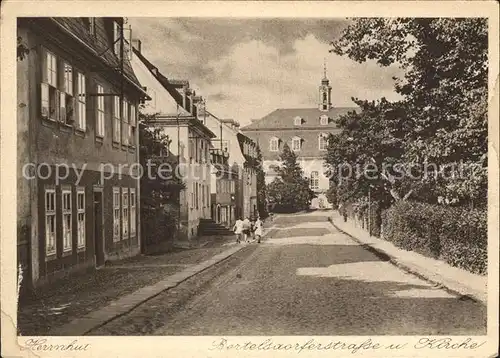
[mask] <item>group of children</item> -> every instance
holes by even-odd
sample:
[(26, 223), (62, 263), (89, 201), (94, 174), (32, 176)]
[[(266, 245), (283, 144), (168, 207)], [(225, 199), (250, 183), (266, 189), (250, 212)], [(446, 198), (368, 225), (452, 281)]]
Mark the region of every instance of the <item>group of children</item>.
[(255, 221), (252, 221), (247, 217), (243, 220), (240, 218), (237, 220), (233, 228), (233, 230), (237, 237), (236, 240), (237, 243), (241, 243), (242, 237), (245, 242), (250, 242), (251, 238), (255, 240), (259, 243), (261, 242), (263, 223), (258, 216)]

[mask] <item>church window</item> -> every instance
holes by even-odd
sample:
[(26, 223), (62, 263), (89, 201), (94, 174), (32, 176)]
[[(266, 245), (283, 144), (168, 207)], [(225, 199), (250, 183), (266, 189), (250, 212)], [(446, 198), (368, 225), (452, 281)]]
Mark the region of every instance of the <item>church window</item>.
[(295, 151), (299, 151), (301, 150), (301, 146), (302, 142), (301, 138), (297, 137), (294, 137), (292, 140), (292, 150)]
[(327, 102), (327, 93), (325, 92), (323, 92), (323, 102)]
[(298, 116), (294, 118), (294, 125), (301, 125), (302, 123), (302, 118)]
[(270, 151), (275, 152), (277, 152), (279, 149), (279, 139), (275, 137), (272, 137), (270, 141)]
[(312, 190), (316, 190), (319, 189), (319, 172), (317, 171), (313, 171), (312, 173), (311, 171), (310, 183), (310, 187)]

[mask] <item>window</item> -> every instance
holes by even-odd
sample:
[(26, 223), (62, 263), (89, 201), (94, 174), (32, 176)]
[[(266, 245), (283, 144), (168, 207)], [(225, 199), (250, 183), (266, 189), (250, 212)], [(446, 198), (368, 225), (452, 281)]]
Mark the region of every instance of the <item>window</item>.
[(129, 116), (128, 109), (128, 103), (125, 99), (122, 102), (123, 109), (122, 116), (123, 127), (122, 128), (122, 144), (127, 145), (128, 145), (130, 136)]
[(64, 62), (62, 68), (63, 68), (62, 79), (62, 87), (60, 92), (59, 103), (59, 109), (60, 121), (67, 124), (71, 124), (75, 121), (73, 117), (74, 113), (73, 108), (74, 108), (73, 83), (73, 70), (72, 66)]
[(135, 145), (136, 122), (137, 109), (135, 105), (130, 105), (130, 133), (129, 144), (131, 145)]
[(322, 134), (324, 133), (320, 134), (318, 138), (319, 144), (319, 150), (323, 150), (321, 151), (327, 150), (327, 147), (328, 143), (326, 134)]
[(195, 183), (195, 197), (196, 209), (199, 209), (199, 183)]
[(301, 149), (301, 142), (302, 142), (301, 138), (296, 137), (292, 139), (292, 150), (295, 151), (300, 151)]
[(46, 189), (45, 192), (45, 247), (47, 256), (56, 254), (56, 198), (54, 189)]
[(85, 248), (86, 241), (85, 218), (85, 188), (78, 188), (77, 191), (77, 239), (78, 249)]
[(130, 237), (134, 237), (136, 233), (136, 199), (135, 192), (136, 194), (135, 188), (130, 188)]
[(57, 87), (58, 83), (57, 73), (58, 75), (57, 59), (55, 55), (48, 51), (45, 51), (45, 54), (43, 66), (43, 80), (41, 84), (41, 116), (46, 119), (57, 120), (58, 113), (57, 110), (57, 104), (59, 100)]
[(324, 115), (320, 117), (320, 124), (323, 125), (327, 125), (329, 121), (329, 120), (328, 116)]
[(298, 116), (294, 118), (294, 125), (301, 125), (302, 123), (302, 118)]
[(128, 188), (122, 188), (122, 239), (128, 239), (129, 235), (129, 200), (128, 202), (129, 197)]
[(114, 96), (114, 100), (113, 121), (113, 141), (119, 143), (120, 141), (121, 131), (121, 127), (120, 106), (120, 97), (118, 96)]
[(71, 251), (72, 247), (72, 217), (71, 194), (71, 190), (67, 189), (62, 190), (62, 209), (63, 231), (63, 251), (66, 252)]
[(85, 91), (85, 76), (81, 73), (77, 73), (77, 105), (78, 125), (79, 129), (86, 130), (86, 114)]
[(279, 139), (277, 138), (271, 138), (270, 143), (270, 151), (275, 152), (277, 152), (279, 149)]
[(104, 95), (103, 97), (104, 90), (102, 86), (101, 85), (97, 85), (97, 90), (98, 96), (96, 97), (97, 105), (96, 130), (96, 135), (99, 137), (103, 138), (105, 135), (105, 116)]
[(313, 171), (312, 173), (311, 171), (310, 185), (311, 189), (315, 190), (318, 189), (319, 189), (319, 172), (317, 171)]
[(118, 187), (114, 187), (113, 190), (113, 241), (116, 241), (115, 242), (120, 240), (120, 191)]

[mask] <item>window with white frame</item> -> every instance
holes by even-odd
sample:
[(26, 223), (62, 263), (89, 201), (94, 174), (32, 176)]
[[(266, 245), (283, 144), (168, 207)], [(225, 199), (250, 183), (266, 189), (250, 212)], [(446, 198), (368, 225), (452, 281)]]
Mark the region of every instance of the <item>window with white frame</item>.
[(123, 109), (122, 114), (122, 144), (127, 145), (128, 145), (129, 140), (130, 136), (129, 130), (130, 132), (129, 120), (128, 103), (125, 99), (122, 102)]
[(61, 198), (62, 200), (62, 212), (63, 234), (63, 251), (66, 252), (71, 251), (72, 247), (72, 216), (71, 193), (71, 189), (63, 189)]
[(133, 237), (135, 236), (136, 232), (136, 192), (135, 188), (130, 188), (130, 236)]
[(41, 85), (41, 116), (46, 119), (57, 120), (58, 112), (57, 104), (59, 100), (58, 95), (58, 72), (57, 57), (52, 53), (46, 50), (43, 59), (43, 77)]
[(310, 185), (311, 189), (315, 190), (319, 189), (319, 172), (317, 171), (312, 171), (311, 174), (310, 181)]
[(270, 139), (270, 151), (275, 152), (277, 152), (279, 149), (279, 139), (274, 137)]
[(85, 210), (85, 189), (82, 187), (77, 189), (76, 193), (77, 197), (77, 239), (78, 249), (85, 248), (86, 244), (86, 234), (85, 223), (86, 219)]
[(319, 151), (320, 149), (322, 151), (327, 150), (328, 141), (327, 140), (327, 135), (323, 133), (319, 135), (318, 139), (319, 143), (318, 142), (319, 147)]
[(105, 135), (105, 107), (104, 98), (103, 93), (104, 95), (104, 90), (103, 86), (99, 85), (97, 85), (97, 91), (98, 95), (96, 98), (97, 103), (96, 130), (96, 135), (99, 137), (103, 138)]
[(292, 140), (292, 150), (295, 151), (300, 151), (301, 149), (302, 139), (298, 137), (294, 137)]
[(129, 235), (129, 197), (128, 188), (122, 188), (122, 238), (123, 240), (128, 239)]
[(299, 116), (298, 116), (294, 118), (294, 125), (297, 125), (298, 126), (302, 124), (302, 118)]
[(47, 256), (56, 254), (56, 200), (55, 189), (46, 189), (45, 192), (45, 251)]
[(329, 117), (325, 115), (322, 115), (320, 118), (320, 124), (323, 125), (328, 125), (329, 119)]
[(120, 240), (120, 218), (121, 214), (120, 205), (120, 190), (118, 187), (114, 187), (113, 190), (113, 241), (116, 241), (115, 242)]
[(85, 81), (85, 76), (84, 74), (77, 72), (77, 108), (78, 124), (78, 128), (84, 130), (86, 129), (86, 95), (85, 88), (86, 90)]
[(120, 142), (121, 130), (121, 126), (120, 105), (120, 97), (118, 96), (114, 96), (113, 120), (113, 141), (118, 143)]

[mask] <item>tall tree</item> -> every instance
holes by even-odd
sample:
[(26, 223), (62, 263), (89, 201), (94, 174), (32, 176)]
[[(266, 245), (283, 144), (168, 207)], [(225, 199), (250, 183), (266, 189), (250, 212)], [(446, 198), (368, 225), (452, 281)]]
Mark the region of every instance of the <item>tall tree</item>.
[(309, 186), (309, 179), (305, 177), (302, 169), (297, 161), (297, 156), (290, 149), (286, 143), (280, 156), (281, 164), (277, 169), (278, 177), (268, 186), (269, 201), (275, 205), (275, 211), (288, 212), (295, 212), (308, 209), (314, 194)]
[(261, 218), (265, 218), (268, 216), (267, 201), (267, 197), (265, 177), (265, 173), (263, 167), (263, 162), (262, 153), (260, 148), (257, 144), (257, 163), (256, 167), (257, 185), (257, 197), (258, 213)]
[[(435, 166), (437, 170), (417, 184), (434, 188), (433, 198), (444, 196), (456, 198), (462, 201), (479, 201), (485, 204), (487, 185), (487, 105), (488, 31), (486, 19), (477, 18), (406, 18), (386, 19), (365, 18), (354, 20), (344, 31), (340, 38), (332, 43), (332, 52), (346, 56), (358, 62), (374, 60), (381, 66), (399, 65), (404, 74), (401, 78), (395, 78), (395, 90), (404, 98), (397, 104), (404, 113), (405, 122), (402, 160), (408, 165), (415, 164)], [(451, 172), (445, 177), (437, 171), (446, 166)]]

